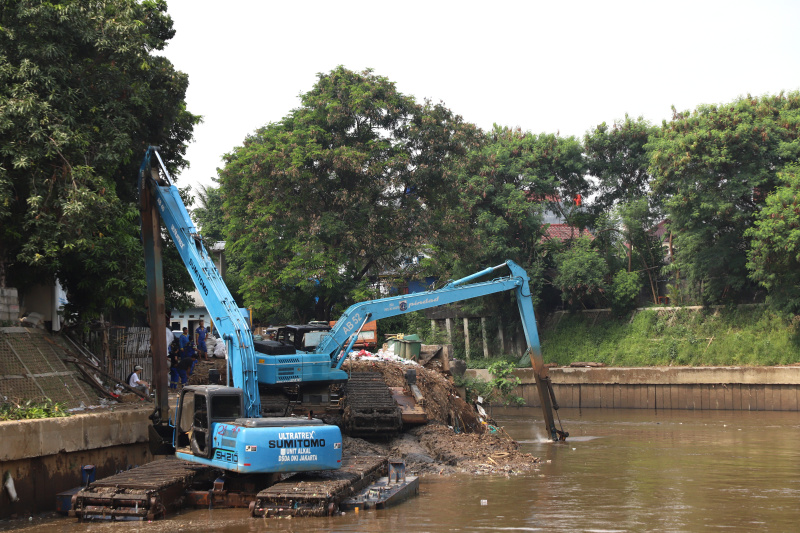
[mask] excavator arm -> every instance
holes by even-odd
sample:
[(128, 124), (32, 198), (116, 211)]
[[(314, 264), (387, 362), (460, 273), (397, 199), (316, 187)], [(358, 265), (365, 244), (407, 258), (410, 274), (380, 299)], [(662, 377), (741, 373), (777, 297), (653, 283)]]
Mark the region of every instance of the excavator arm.
[[(151, 220), (154, 216), (146, 211), (156, 208), (194, 282), (197, 289), (214, 322), (214, 326), (226, 343), (228, 354), (229, 373), (232, 377), (233, 385), (242, 389), (244, 396), (244, 411), (248, 417), (258, 417), (260, 413), (260, 400), (256, 372), (256, 361), (251, 330), (208, 253), (197, 229), (194, 225), (175, 185), (171, 184), (170, 177), (156, 147), (149, 146), (140, 168), (139, 177), (139, 190), (144, 220)], [(160, 280), (160, 244), (154, 255), (155, 243), (158, 239), (157, 235), (145, 239), (146, 260), (148, 271), (148, 286), (157, 292), (157, 283), (161, 283), (160, 294), (163, 308), (163, 284)], [(159, 272), (151, 282), (149, 273), (157, 263)], [(162, 326), (152, 338), (159, 339), (164, 338)], [(159, 382), (166, 382), (165, 375)]]
[[(449, 283), (440, 289), (421, 293), (417, 293), (358, 303), (349, 307), (337, 321), (335, 326), (315, 350), (314, 354), (329, 356), (333, 370), (340, 369), (361, 329), (366, 322), (506, 291), (514, 291), (516, 298), (535, 378), (546, 427), (553, 441), (564, 440), (568, 434), (556, 428), (554, 413), (558, 408), (548, 374), (543, 362), (529, 284), (529, 277), (523, 268), (510, 260), (501, 264)], [(489, 281), (468, 283), (508, 267), (510, 275), (493, 279)]]

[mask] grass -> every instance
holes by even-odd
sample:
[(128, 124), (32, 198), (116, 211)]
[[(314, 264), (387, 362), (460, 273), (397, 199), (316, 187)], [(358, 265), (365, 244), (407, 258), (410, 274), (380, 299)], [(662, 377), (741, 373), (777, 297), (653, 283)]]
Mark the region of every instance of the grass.
[(609, 317), (600, 319), (580, 313), (563, 317), (555, 327), (541, 332), (542, 350), (546, 362), (553, 362), (563, 365), (578, 361), (599, 362), (611, 366), (660, 366), (677, 365), (700, 366), (761, 366), (800, 363), (800, 324), (799, 319), (782, 317), (764, 307), (740, 307), (734, 309), (649, 311), (641, 311), (623, 318)]
[(47, 399), (40, 402), (31, 400), (16, 402), (8, 402), (0, 403), (0, 421), (62, 417), (71, 416), (64, 404)]

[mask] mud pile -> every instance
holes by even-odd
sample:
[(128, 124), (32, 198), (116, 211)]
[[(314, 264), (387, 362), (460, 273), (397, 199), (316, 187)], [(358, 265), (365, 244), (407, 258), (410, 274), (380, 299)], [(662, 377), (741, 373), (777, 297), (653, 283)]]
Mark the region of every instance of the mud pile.
[(345, 455), (368, 455), (377, 454), (405, 460), (408, 472), (412, 474), (426, 474), (449, 475), (458, 473), (481, 474), (501, 474), (512, 475), (538, 469), (539, 458), (520, 451), (518, 443), (502, 433), (455, 433), (452, 428), (436, 423), (429, 423), (402, 434), (387, 443), (373, 442), (344, 436), (343, 446)]
[(386, 361), (354, 360), (350, 359), (343, 366), (344, 370), (350, 372), (381, 372), (387, 385), (391, 387), (403, 387), (408, 395), (410, 390), (405, 378), (405, 370), (410, 369), (416, 370), (416, 384), (419, 388), (424, 398), (424, 407), (430, 422), (436, 422), (469, 432), (482, 432), (485, 428), (481, 423), (475, 408), (466, 403), (458, 394), (452, 383), (441, 373), (416, 365), (405, 365), (401, 363)]
[(345, 437), (344, 448), (346, 455), (378, 454), (405, 459), (408, 471), (413, 474), (434, 474), (445, 475), (459, 473), (486, 474), (514, 474), (538, 469), (539, 458), (519, 451), (519, 444), (490, 420), (482, 422), (474, 406), (468, 404), (459, 396), (455, 387), (448, 378), (439, 372), (418, 366), (388, 361), (355, 360), (347, 360), (343, 367), (348, 372), (381, 371), (388, 386), (409, 389), (405, 379), (405, 371), (410, 368), (416, 369), (416, 383), (424, 398), (424, 407), (430, 420), (427, 424), (410, 429), (388, 442), (375, 442)]

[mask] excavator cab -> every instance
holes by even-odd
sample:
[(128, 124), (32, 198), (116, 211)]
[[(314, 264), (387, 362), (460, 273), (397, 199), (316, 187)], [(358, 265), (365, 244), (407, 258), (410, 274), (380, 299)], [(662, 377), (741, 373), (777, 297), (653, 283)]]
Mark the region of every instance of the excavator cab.
[(177, 451), (208, 459), (212, 458), (212, 424), (217, 423), (229, 423), (243, 416), (243, 394), (241, 389), (232, 387), (216, 386), (190, 386), (184, 388), (181, 392), (176, 413), (175, 447)]

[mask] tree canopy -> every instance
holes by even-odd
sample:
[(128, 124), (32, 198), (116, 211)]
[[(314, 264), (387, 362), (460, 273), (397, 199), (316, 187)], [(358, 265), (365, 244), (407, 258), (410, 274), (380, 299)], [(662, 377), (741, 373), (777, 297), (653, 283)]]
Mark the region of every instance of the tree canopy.
[(658, 135), (653, 137), (647, 147), (651, 154), (650, 170), (654, 177), (653, 190), (664, 197), (664, 203), (677, 252), (673, 268), (692, 283), (702, 286), (704, 301), (709, 302), (720, 301), (724, 295), (732, 295), (750, 286), (746, 265), (749, 240), (745, 235), (766, 196), (776, 188), (778, 171), (788, 162), (796, 161), (800, 152), (800, 92), (770, 96), (741, 98), (726, 105), (701, 105), (693, 112), (675, 112), (672, 121), (664, 124)]
[[(174, 33), (164, 0), (108, 0), (99, 2), (18, 0), (0, 3), (0, 283), (9, 282), (19, 287), (58, 278), (67, 290), (72, 307), (91, 317), (106, 308), (142, 306), (144, 297), (144, 272), (135, 201), (137, 167), (148, 144), (158, 144), (172, 172), (184, 166), (185, 144), (199, 118), (186, 110), (184, 97), (189, 78), (153, 51), (162, 50)], [(190, 283), (187, 274), (168, 269), (166, 281), (172, 299), (185, 292)]]
[(421, 104), (398, 91), (392, 82), (369, 71), (355, 72), (339, 67), (328, 74), (319, 74), (314, 88), (301, 96), (301, 106), (277, 123), (271, 123), (249, 136), (242, 146), (227, 154), (219, 178), (229, 222), (226, 228), (230, 241), (231, 261), (237, 265), (244, 281), (240, 291), (251, 306), (268, 314), (291, 308), (291, 315), (283, 319), (330, 319), (332, 305), (344, 306), (349, 299), (364, 292), (368, 278), (393, 273), (405, 258), (417, 256), (428, 233), (439, 195), (445, 195), (448, 184), (444, 178), (449, 160), (471, 143), (474, 129), (441, 105)]

